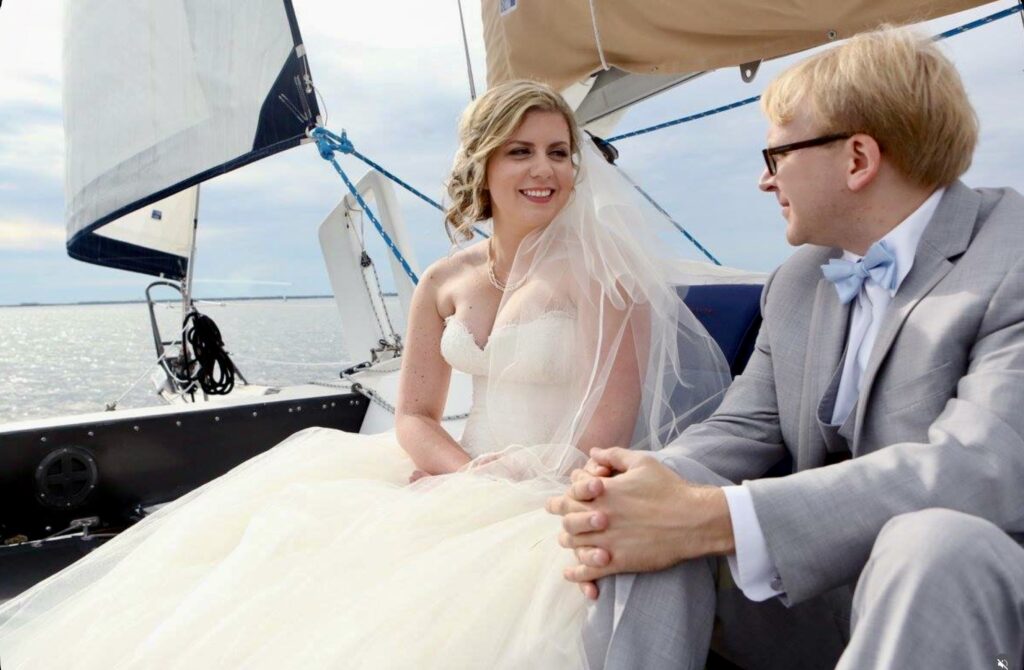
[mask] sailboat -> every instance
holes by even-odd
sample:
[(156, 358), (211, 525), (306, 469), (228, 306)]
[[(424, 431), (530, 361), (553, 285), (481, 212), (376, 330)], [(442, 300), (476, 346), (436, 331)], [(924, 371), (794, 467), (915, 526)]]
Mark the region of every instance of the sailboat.
[[(151, 287), (177, 291), (182, 299), (182, 331), (162, 334), (151, 319), (166, 405), (0, 425), (0, 600), (15, 595), (162, 505), (270, 447), (301, 428), (316, 425), (369, 434), (391, 428), (402, 349), (402, 326), (419, 268), (397, 205), (397, 186), (377, 169), (354, 181), (319, 228), (319, 239), (343, 325), (346, 348), (363, 362), (340, 372), (336, 384), (277, 387), (248, 383), (226, 355), (206, 376), (232, 378), (232, 390), (218, 395), (198, 379), (202, 366), (188, 344), (188, 323), (199, 320), (191, 291), (202, 185), (214, 177), (317, 140), (325, 157), (344, 139), (324, 129), (308, 57), (291, 0), (204, 3), (197, 0), (144, 0), (124, 6), (90, 0), (68, 3), (65, 24), (65, 123), (67, 150), (67, 253), (80, 261), (153, 276)], [(825, 44), (881, 23), (929, 19), (984, 4), (973, 0), (861, 2), (854, 8), (786, 0), (757, 4), (726, 0), (712, 6), (635, 0), (613, 3), (482, 0), (489, 83), (522, 77), (544, 80), (564, 90), (582, 123), (598, 135), (609, 133), (623, 109), (716, 68), (737, 67), (750, 80), (762, 61)], [(758, 329), (758, 275), (707, 265), (695, 270), (686, 300), (721, 346), (736, 373), (741, 371)], [(454, 375), (445, 425), (457, 436), (470, 401), (470, 379)], [(370, 259), (360, 217), (372, 215), (378, 232), (389, 241), (387, 259)], [(398, 307), (385, 301), (379, 271), (392, 274)], [(102, 107), (93, 103), (96, 90), (131, 92)], [(117, 43), (117, 55), (96, 46)], [(141, 63), (147, 68), (125, 69), (124, 63)]]

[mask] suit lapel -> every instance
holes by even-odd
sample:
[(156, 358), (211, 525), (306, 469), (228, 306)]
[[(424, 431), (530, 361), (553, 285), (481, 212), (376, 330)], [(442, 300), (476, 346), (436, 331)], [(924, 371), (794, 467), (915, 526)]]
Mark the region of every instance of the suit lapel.
[[(819, 466), (824, 462), (825, 452), (823, 440), (817, 421), (817, 409), (833, 373), (841, 360), (845, 344), (850, 311), (849, 306), (841, 303), (834, 286), (823, 278), (818, 281), (807, 344), (806, 363), (804, 373), (804, 396), (802, 401), (807, 410), (802, 413), (801, 439), (797, 465), (801, 469)], [(837, 257), (842, 253), (837, 249), (830, 257)]]
[(953, 267), (951, 260), (962, 254), (970, 243), (981, 200), (981, 196), (958, 181), (946, 190), (932, 219), (924, 231), (915, 254), (913, 266), (898, 289), (888, 308), (872, 349), (862, 380), (860, 395), (856, 407), (856, 418), (852, 451), (857, 456), (862, 426), (868, 402), (878, 371), (889, 353), (902, 326), (915, 307)]

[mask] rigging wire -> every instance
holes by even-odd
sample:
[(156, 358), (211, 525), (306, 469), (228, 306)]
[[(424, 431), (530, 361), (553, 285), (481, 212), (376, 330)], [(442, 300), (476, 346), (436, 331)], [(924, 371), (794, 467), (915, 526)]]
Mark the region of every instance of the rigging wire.
[(312, 362), (290, 361), (263, 358), (240, 354), (235, 354), (234, 357), (240, 360), (267, 365), (276, 365), (296, 367), (320, 368), (318, 367), (343, 368), (351, 365), (351, 361)]
[(323, 113), (321, 124), (326, 126), (329, 118), (329, 114), (325, 99), (320, 90), (314, 85), (313, 87), (314, 93), (321, 106)]
[(472, 68), (467, 36), (461, 0), (456, 0), (458, 7), (465, 56), (467, 69), (467, 74), (471, 96), (471, 100), (475, 101), (477, 96), (476, 94), (475, 83)]
[[(338, 374), (347, 384), (347, 388), (352, 392), (362, 395), (372, 402), (380, 407), (390, 414), (394, 415), (398, 412), (396, 406), (388, 401), (373, 388), (365, 385), (352, 375), (356, 372), (363, 371), (360, 366), (355, 366)], [(462, 420), (468, 418), (469, 412), (440, 416), (440, 422)], [(310, 382), (314, 384), (330, 387), (336, 386), (329, 382)], [(368, 373), (373, 370), (364, 370)]]
[[(311, 131), (311, 136), (316, 140), (322, 157), (329, 161), (333, 160), (331, 156), (324, 154), (325, 146), (329, 153), (336, 151), (351, 155), (360, 160), (367, 165), (436, 209), (443, 212), (443, 206), (409, 184), (380, 165), (359, 152), (348, 138), (344, 129), (340, 137), (324, 128), (319, 127)], [(485, 239), (489, 237), (480, 227), (474, 226), (473, 231)]]
[[(391, 338), (380, 340), (378, 350), (371, 351), (371, 355), (376, 355), (373, 351), (401, 350), (401, 337), (395, 329), (391, 320), (389, 311), (384, 301), (379, 275), (375, 265), (367, 250), (365, 242), (365, 219), (363, 210), (350, 206), (346, 199), (346, 217), (351, 220), (351, 214), (355, 212), (359, 214), (359, 232), (356, 237), (360, 248), (360, 262), (361, 270), (360, 274), (380, 332)], [(373, 272), (376, 291), (372, 289), (366, 275), (367, 267)], [(375, 296), (380, 298), (379, 309)], [(380, 311), (383, 311), (384, 321), (381, 320)]]
[[(340, 137), (321, 127), (316, 127), (310, 132), (322, 157), (330, 162), (344, 182), (360, 207), (370, 219), (377, 231), (404, 271), (414, 285), (418, 284), (418, 277), (392, 239), (387, 233), (378, 219), (350, 179), (341, 167), (334, 155), (335, 151), (339, 150), (345, 153), (354, 153), (354, 148), (348, 140), (344, 132)], [(422, 198), (432, 201), (421, 195)]]
[(714, 115), (740, 107), (751, 104), (760, 100), (760, 96), (758, 95), (715, 108), (651, 126), (608, 138), (606, 142), (614, 142), (619, 140), (626, 139), (660, 130)]
[(115, 411), (120, 403), (131, 391), (135, 389), (142, 380), (148, 377), (154, 369), (159, 368), (167, 356), (167, 351), (160, 355), (155, 363), (145, 368), (144, 372), (132, 382), (118, 398), (105, 404), (105, 411)]
[(620, 167), (619, 171), (641, 195), (648, 202), (658, 211), (688, 240), (705, 256), (715, 265), (722, 266), (721, 262), (689, 232), (680, 224), (674, 220), (668, 212), (663, 208), (636, 182), (623, 170)]
[[(418, 277), (392, 239), (387, 233), (374, 213), (340, 165), (334, 155), (338, 151), (355, 156), (368, 165), (437, 209), (444, 211), (442, 206), (400, 179), (356, 150), (344, 130), (340, 137), (319, 125), (310, 131), (310, 135), (316, 143), (321, 157), (330, 162), (344, 182), (360, 208), (369, 218), (384, 242), (414, 285), (418, 284)], [(475, 225), (472, 229), (485, 238), (489, 237)]]
[(1000, 20), (1020, 11), (1021, 13), (1024, 4), (1017, 3), (1018, 5), (1002, 10), (943, 32), (933, 37), (933, 40), (940, 41), (986, 25), (995, 21)]

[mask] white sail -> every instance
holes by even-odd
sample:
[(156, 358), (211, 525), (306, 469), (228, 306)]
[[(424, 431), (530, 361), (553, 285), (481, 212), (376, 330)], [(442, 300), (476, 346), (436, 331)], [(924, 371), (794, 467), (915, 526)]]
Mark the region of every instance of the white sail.
[[(66, 4), (64, 32), (64, 109), (66, 152), (66, 219), (69, 254), (83, 261), (178, 279), (184, 275), (188, 253), (181, 245), (187, 232), (158, 230), (167, 211), (167, 227), (174, 228), (174, 210), (188, 211), (190, 202), (168, 198), (203, 181), (305, 141), (305, 132), (317, 121), (318, 111), (291, 0), (133, 0), (77, 0)], [(142, 208), (138, 215), (121, 219)]]
[(93, 234), (107, 239), (134, 245), (152, 251), (155, 257), (177, 257), (181, 275), (185, 274), (195, 231), (195, 222), (198, 194), (198, 187), (192, 187), (134, 211), (95, 230)]

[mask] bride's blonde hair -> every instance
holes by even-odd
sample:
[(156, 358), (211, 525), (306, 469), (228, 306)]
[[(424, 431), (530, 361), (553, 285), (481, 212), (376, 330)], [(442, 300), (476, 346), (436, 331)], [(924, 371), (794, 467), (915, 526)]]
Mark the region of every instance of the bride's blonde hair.
[(459, 135), (460, 143), (446, 187), (450, 203), (445, 213), (445, 229), (452, 242), (466, 241), (473, 238), (472, 224), (492, 217), (490, 196), (486, 189), (486, 165), (490, 156), (512, 136), (528, 112), (535, 110), (560, 113), (569, 125), (571, 157), (575, 166), (579, 164), (579, 129), (571, 109), (561, 96), (545, 84), (524, 80), (517, 80), (496, 85), (467, 107), (459, 122)]

